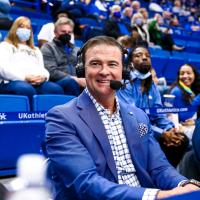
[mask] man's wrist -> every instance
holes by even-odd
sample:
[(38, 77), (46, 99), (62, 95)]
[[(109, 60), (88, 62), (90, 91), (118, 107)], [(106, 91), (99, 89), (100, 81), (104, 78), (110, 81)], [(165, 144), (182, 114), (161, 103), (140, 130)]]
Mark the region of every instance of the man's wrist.
[(192, 184), (198, 187), (200, 187), (200, 182), (194, 179), (189, 179), (191, 180), (187, 180), (180, 184), (182, 185), (179, 185), (183, 187), (186, 186), (188, 184)]

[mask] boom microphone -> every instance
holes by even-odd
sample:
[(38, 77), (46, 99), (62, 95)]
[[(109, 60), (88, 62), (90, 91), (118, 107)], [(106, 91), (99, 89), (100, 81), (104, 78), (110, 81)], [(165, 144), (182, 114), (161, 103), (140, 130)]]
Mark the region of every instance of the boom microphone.
[(122, 85), (121, 81), (114, 80), (110, 80), (110, 88), (114, 90), (118, 90), (123, 87), (123, 83)]
[(125, 89), (127, 84), (135, 82), (133, 81), (135, 80), (130, 80), (126, 82), (124, 80), (123, 84), (121, 81), (114, 80), (110, 80), (110, 88), (114, 90)]

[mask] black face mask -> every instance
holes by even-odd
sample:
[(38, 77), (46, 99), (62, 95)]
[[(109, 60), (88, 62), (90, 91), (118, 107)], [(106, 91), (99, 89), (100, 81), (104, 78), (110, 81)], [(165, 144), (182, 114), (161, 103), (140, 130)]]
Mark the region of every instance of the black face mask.
[(69, 34), (63, 34), (61, 35), (60, 35), (58, 39), (62, 42), (63, 45), (69, 44), (71, 39), (71, 35)]
[(140, 73), (145, 74), (149, 72), (151, 68), (151, 65), (149, 64), (140, 64), (140, 65), (135, 67)]

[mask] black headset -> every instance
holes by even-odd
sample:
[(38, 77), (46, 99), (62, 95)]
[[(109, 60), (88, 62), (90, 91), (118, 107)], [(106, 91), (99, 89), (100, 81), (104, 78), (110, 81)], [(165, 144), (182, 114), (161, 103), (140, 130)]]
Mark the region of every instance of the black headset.
[[(86, 47), (88, 42), (86, 42), (82, 48), (78, 51), (77, 56), (76, 73), (77, 77), (80, 78), (84, 78), (85, 76), (85, 69), (83, 57), (83, 52), (85, 51), (85, 47)], [(119, 46), (121, 49), (123, 53), (123, 64), (122, 79), (126, 80), (130, 80), (130, 71), (128, 59), (128, 51), (119, 44)]]

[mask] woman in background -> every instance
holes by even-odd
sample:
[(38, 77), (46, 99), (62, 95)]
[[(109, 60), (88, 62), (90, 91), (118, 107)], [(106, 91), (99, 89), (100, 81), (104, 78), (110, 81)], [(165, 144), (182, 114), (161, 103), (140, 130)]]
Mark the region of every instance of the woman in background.
[(48, 81), (49, 77), (49, 73), (44, 67), (43, 58), (39, 48), (35, 47), (33, 41), (33, 33), (30, 20), (26, 17), (17, 17), (10, 30), (6, 39), (0, 45), (0, 53), (1, 57), (0, 62), (0, 75), (1, 81), (0, 88), (1, 92), (28, 96), (31, 101), (34, 94), (62, 94), (64, 93), (61, 87), (55, 83)]
[[(175, 95), (175, 99), (174, 104), (175, 107), (182, 107), (195, 106), (199, 106), (200, 104), (200, 97), (199, 92), (197, 87), (196, 87), (199, 81), (199, 75), (196, 68), (193, 66), (189, 64), (185, 64), (181, 66), (178, 72), (178, 76), (176, 81), (175, 82), (172, 86), (169, 93)], [(195, 111), (193, 112), (185, 112), (179, 113), (179, 118), (180, 122), (187, 123), (191, 122), (191, 120), (196, 112)]]
[(198, 88), (199, 82), (199, 75), (196, 68), (193, 66), (189, 64), (185, 64), (180, 67), (180, 68), (178, 72), (178, 76), (177, 79), (170, 89), (170, 94), (174, 95), (175, 96), (174, 107), (187, 107), (194, 106), (194, 109), (188, 112), (180, 112), (179, 115), (179, 121), (183, 126), (183, 132), (187, 135), (191, 142), (193, 132), (194, 130), (194, 126), (196, 118), (197, 111), (200, 104), (200, 100), (199, 87)]

